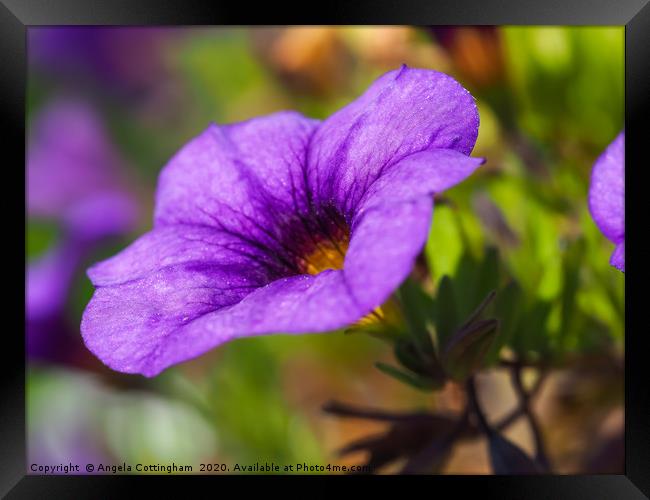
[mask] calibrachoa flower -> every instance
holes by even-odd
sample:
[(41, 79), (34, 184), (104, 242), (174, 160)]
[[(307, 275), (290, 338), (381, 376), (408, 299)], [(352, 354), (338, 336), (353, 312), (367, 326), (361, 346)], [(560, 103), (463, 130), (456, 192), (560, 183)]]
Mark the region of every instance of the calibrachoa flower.
[(26, 305), (28, 352), (42, 358), (66, 351), (63, 314), (72, 281), (80, 266), (97, 243), (105, 238), (121, 234), (132, 229), (136, 220), (136, 208), (133, 198), (125, 189), (119, 178), (120, 160), (107, 138), (100, 121), (91, 108), (78, 101), (59, 100), (51, 104), (37, 116), (31, 128), (27, 161), (27, 207), (30, 218), (51, 221), (60, 226), (60, 240), (42, 256), (28, 264), (26, 275)]
[(625, 220), (624, 205), (625, 191), (624, 174), (625, 170), (624, 161), (624, 132), (621, 132), (596, 161), (592, 170), (589, 194), (589, 208), (595, 222), (603, 234), (616, 245), (610, 260), (611, 265), (624, 272), (625, 268)]
[(153, 376), (171, 365), (193, 358), (233, 338), (264, 334), (324, 332), (350, 325), (379, 307), (405, 279), (427, 238), (432, 216), (433, 196), (467, 178), (483, 161), (469, 156), (477, 137), (479, 120), (473, 97), (452, 78), (439, 72), (403, 67), (379, 77), (362, 96), (321, 123), (294, 112), (281, 112), (236, 124), (210, 127), (180, 150), (160, 174), (153, 229), (116, 256), (90, 268), (88, 274), (96, 289), (82, 319), (81, 330), (87, 347), (112, 369)]

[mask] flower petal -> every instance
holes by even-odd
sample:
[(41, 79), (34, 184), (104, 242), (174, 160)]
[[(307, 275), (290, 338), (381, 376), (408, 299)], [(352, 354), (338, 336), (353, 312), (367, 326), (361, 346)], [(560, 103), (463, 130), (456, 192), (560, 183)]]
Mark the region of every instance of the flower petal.
[(472, 158), (453, 150), (445, 149), (436, 149), (418, 153), (408, 156), (383, 172), (381, 176), (368, 188), (359, 205), (361, 211), (372, 204), (391, 203), (397, 203), (403, 200), (415, 199), (425, 195), (431, 195), (442, 192), (456, 185), (473, 173), (485, 161), (481, 158)]
[(51, 249), (44, 255), (37, 260), (30, 262), (26, 270), (26, 314), (29, 321), (42, 320), (57, 314), (61, 311), (68, 295), (69, 288), (81, 258), (82, 250), (78, 245), (67, 242)]
[(392, 71), (379, 78), (361, 97), (330, 117), (319, 127), (311, 141), (308, 160), (310, 186), (319, 199), (336, 200), (337, 205), (346, 212), (353, 210), (366, 189), (380, 176), (383, 170), (407, 156), (417, 152), (439, 148), (452, 149), (465, 154), (471, 153), (477, 137), (479, 120), (473, 97), (461, 85), (448, 75), (430, 70), (410, 69), (404, 66), (399, 70)]
[(610, 264), (615, 267), (620, 271), (625, 272), (625, 243), (624, 241), (618, 244), (615, 249), (612, 255), (610, 260)]
[(422, 249), (428, 237), (433, 209), (433, 201), (431, 196), (425, 195), (417, 198), (397, 203), (372, 204), (354, 223), (352, 234), (344, 265), (344, 272), (352, 294), (361, 308), (368, 312), (381, 305), (406, 278), (412, 269), (416, 258)]
[[(481, 161), (466, 157), (475, 143), (479, 119), (471, 96), (450, 77), (435, 72), (404, 69), (381, 77), (363, 96), (321, 125), (296, 113), (281, 113), (231, 126), (211, 127), (184, 148), (168, 163), (160, 177), (153, 230), (119, 255), (88, 270), (93, 283), (98, 287), (82, 318), (82, 334), (87, 345), (102, 361), (116, 370), (153, 376), (171, 365), (199, 355), (232, 338), (263, 334), (324, 332), (350, 325), (383, 303), (410, 271), (428, 236), (433, 206), (432, 195), (455, 184), (472, 172)], [(315, 275), (291, 275), (297, 268), (283, 261), (301, 250), (300, 231), (291, 229), (297, 220), (304, 233), (314, 238), (327, 222), (337, 224), (341, 215), (350, 226), (350, 243), (342, 270), (327, 270)]]
[(356, 300), (365, 309), (380, 306), (409, 274), (417, 256), (422, 249), (429, 234), (433, 205), (433, 195), (451, 187), (468, 176), (482, 163), (482, 159), (471, 158), (457, 151), (438, 149), (414, 154), (405, 158), (385, 172), (366, 192), (353, 219), (352, 235), (344, 266), (347, 281)]
[(175, 265), (149, 276), (115, 286), (98, 288), (84, 314), (82, 322), (82, 333), (87, 346), (106, 364), (115, 370), (154, 376), (169, 366), (196, 357), (225, 342), (240, 337), (277, 333), (304, 333), (328, 331), (350, 324), (367, 312), (360, 309), (349, 292), (342, 271), (327, 271), (315, 276), (296, 276), (278, 280), (249, 294), (242, 300), (229, 306), (223, 302), (218, 289), (214, 288), (215, 277), (222, 283), (239, 279), (224, 269), (222, 275), (204, 275)]
[(92, 108), (81, 102), (61, 100), (49, 106), (38, 116), (30, 134), (27, 167), (27, 204), (30, 215), (49, 217), (62, 217), (76, 204), (92, 198), (99, 194), (124, 192), (119, 176), (120, 161), (110, 143), (100, 120)]
[(307, 144), (318, 122), (294, 112), (282, 112), (229, 126), (211, 126), (177, 153), (161, 173), (158, 187), (155, 214), (155, 225), (160, 226), (180, 223), (206, 225), (253, 237), (262, 242), (277, 235), (277, 221), (294, 214), (306, 200), (304, 167)]
[[(183, 225), (156, 228), (141, 237), (120, 253), (91, 267), (88, 271), (88, 275), (95, 286), (100, 287), (117, 285), (143, 278), (160, 271), (177, 266), (202, 274), (208, 274), (214, 269), (217, 275), (221, 274), (221, 269), (230, 269), (233, 273), (225, 273), (229, 278), (233, 274), (240, 275), (250, 281), (252, 286), (262, 286), (274, 277), (272, 256), (266, 254), (258, 248), (250, 246), (243, 241), (209, 227)], [(219, 277), (215, 275), (214, 288), (220, 287)]]
[(589, 208), (593, 218), (599, 228), (608, 239), (615, 243), (619, 243), (624, 238), (625, 226), (624, 201), (625, 197), (624, 172), (624, 131), (617, 136), (617, 137), (607, 148), (596, 161), (592, 170), (589, 197)]
[(81, 242), (98, 241), (106, 237), (124, 234), (134, 228), (137, 217), (138, 209), (134, 200), (130, 195), (117, 191), (108, 191), (80, 200), (71, 207), (65, 215), (64, 222), (69, 236)]

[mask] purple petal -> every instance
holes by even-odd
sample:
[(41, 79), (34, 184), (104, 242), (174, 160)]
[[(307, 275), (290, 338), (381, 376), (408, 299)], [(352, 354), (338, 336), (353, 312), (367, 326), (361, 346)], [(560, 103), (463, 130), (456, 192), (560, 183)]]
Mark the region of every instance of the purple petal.
[(592, 170), (589, 197), (589, 208), (594, 220), (604, 235), (614, 243), (618, 243), (624, 238), (625, 228), (624, 200), (625, 196), (624, 175), (624, 132), (622, 132), (607, 148), (596, 161)]
[(442, 192), (456, 185), (473, 173), (485, 161), (480, 158), (472, 158), (453, 150), (443, 149), (436, 149), (410, 155), (385, 171), (370, 187), (366, 192), (360, 203), (360, 207), (366, 206), (370, 203), (395, 203), (403, 200), (416, 199), (424, 195), (431, 195)]
[(305, 198), (303, 170), (307, 144), (318, 122), (293, 112), (281, 112), (229, 126), (213, 125), (179, 151), (163, 170), (160, 175), (156, 201), (155, 222), (157, 226), (181, 223), (190, 224), (200, 224), (246, 231), (250, 234), (260, 232), (255, 224), (266, 224), (270, 209), (276, 203), (281, 208), (291, 207), (294, 198), (300, 201)]
[(279, 257), (285, 270), (297, 271), (294, 263), (301, 253), (297, 247), (309, 240), (319, 226), (332, 224), (331, 220), (317, 220), (311, 216), (310, 196), (306, 189), (305, 159), (307, 145), (318, 123), (293, 112), (282, 112), (233, 125), (220, 127), (213, 125), (183, 148), (169, 163), (161, 173), (157, 195), (154, 226), (159, 227), (178, 224), (207, 226)]
[(64, 222), (69, 234), (80, 241), (98, 241), (106, 237), (124, 234), (132, 230), (136, 223), (137, 206), (133, 198), (125, 193), (115, 191), (109, 191), (105, 193), (98, 194), (91, 198), (86, 198), (71, 206), (66, 214)]
[(27, 354), (31, 357), (38, 357), (50, 360), (61, 358), (70, 346), (64, 319), (64, 307), (67, 301), (70, 287), (85, 250), (79, 245), (69, 241), (51, 249), (43, 256), (28, 264), (26, 271), (26, 339)]
[(67, 299), (68, 290), (76, 269), (79, 264), (82, 251), (77, 245), (63, 245), (54, 248), (37, 260), (29, 263), (26, 272), (26, 311), (28, 320), (42, 320), (59, 312)]
[(610, 260), (610, 264), (615, 267), (620, 271), (625, 272), (625, 243), (624, 241), (618, 244), (615, 249), (612, 255)]
[(356, 299), (365, 309), (380, 306), (409, 274), (417, 256), (422, 249), (428, 237), (433, 205), (433, 194), (442, 192), (469, 176), (484, 160), (468, 157), (456, 151), (440, 149), (418, 153), (405, 158), (384, 173), (368, 190), (360, 203), (352, 227), (352, 236), (346, 257), (344, 270), (347, 280)]
[[(233, 338), (274, 333), (303, 333), (328, 331), (349, 325), (382, 303), (408, 273), (415, 257), (426, 239), (432, 206), (430, 197), (416, 201), (382, 207), (374, 206), (363, 215), (352, 238), (344, 271), (325, 271), (315, 276), (301, 275), (278, 279), (263, 287), (266, 277), (246, 263), (246, 258), (234, 251), (220, 252), (218, 232), (211, 228), (167, 227), (156, 229), (113, 258), (92, 268), (89, 273), (97, 289), (84, 314), (81, 329), (87, 346), (106, 364), (116, 370), (153, 376), (173, 364), (193, 358)], [(195, 235), (188, 239), (186, 231)]]
[(412, 270), (415, 259), (422, 249), (428, 237), (433, 209), (432, 196), (425, 195), (407, 201), (401, 200), (397, 203), (374, 204), (369, 202), (369, 208), (363, 210), (353, 227), (352, 236), (345, 260), (344, 272), (352, 294), (365, 313), (381, 305), (404, 280)]
[(91, 109), (76, 101), (59, 101), (51, 105), (38, 116), (31, 128), (27, 166), (27, 198), (30, 215), (58, 217), (67, 210), (70, 205), (83, 198), (115, 184), (113, 165), (115, 158), (114, 153), (106, 140), (103, 128)]
[(303, 333), (331, 330), (351, 323), (363, 314), (349, 294), (341, 271), (327, 271), (315, 276), (296, 276), (278, 280), (265, 287), (260, 288), (232, 306), (222, 306), (206, 303), (217, 298), (212, 288), (215, 277), (223, 282), (223, 277), (215, 274), (204, 280), (198, 275), (173, 267), (162, 273), (113, 287), (102, 287), (97, 290), (83, 317), (82, 330), (86, 344), (104, 363), (116, 370), (153, 376), (172, 365), (195, 357), (225, 342), (238, 337), (276, 333)]
[[(118, 255), (88, 270), (97, 289), (83, 316), (82, 333), (88, 348), (113, 369), (153, 376), (170, 365), (195, 357), (232, 338), (263, 334), (323, 332), (347, 326), (382, 304), (408, 274), (428, 235), (433, 206), (432, 195), (454, 185), (472, 173), (482, 160), (467, 158), (476, 138), (478, 119), (472, 97), (451, 78), (431, 71), (405, 69), (382, 76), (362, 97), (321, 125), (296, 113), (284, 112), (226, 127), (212, 126), (182, 149), (162, 171), (157, 194), (154, 229)], [(349, 244), (342, 270), (327, 269), (315, 275), (305, 275), (304, 262), (319, 245), (318, 238), (329, 238), (338, 249), (336, 238), (349, 229)]]
[(479, 117), (473, 97), (450, 76), (435, 71), (404, 68), (384, 74), (359, 98), (326, 120), (318, 129), (311, 142), (308, 162), (310, 183), (318, 198), (336, 200), (338, 206), (346, 212), (353, 210), (366, 189), (380, 176), (385, 169), (405, 157), (414, 153), (438, 148), (451, 149), (468, 155), (473, 148), (478, 134)]
[(154, 350), (160, 349), (167, 337), (203, 315), (232, 306), (254, 291), (277, 277), (270, 255), (265, 255), (259, 248), (249, 247), (239, 239), (207, 226), (177, 226), (159, 227), (143, 236), (122, 252), (110, 259), (92, 267), (88, 273), (97, 289), (84, 313), (81, 332), (88, 348), (107, 364), (120, 371), (149, 373), (148, 360)]
[[(375, 308), (374, 298), (372, 303), (359, 303), (346, 280), (344, 271), (326, 271), (316, 276), (301, 275), (272, 280), (246, 253), (257, 249), (246, 249), (240, 241), (230, 239), (213, 228), (185, 226), (170, 226), (155, 229), (116, 256), (91, 268), (88, 273), (97, 289), (83, 316), (81, 330), (87, 347), (110, 367), (120, 371), (142, 373), (151, 377), (170, 365), (197, 356), (226, 341), (238, 337), (275, 333), (302, 333), (327, 331), (348, 325)], [(409, 220), (401, 205), (395, 205), (399, 213), (386, 214), (399, 228), (416, 229), (400, 221)], [(362, 238), (372, 230), (373, 215), (369, 214), (360, 225)], [(430, 216), (431, 202), (427, 200), (425, 220)]]
[(164, 62), (162, 56), (162, 44), (174, 31), (166, 28), (104, 27), (94, 27), (68, 26), (66, 27), (33, 27), (28, 30), (28, 56), (30, 66), (40, 70), (44, 69), (55, 76), (87, 80), (90, 76), (100, 80), (103, 85), (108, 84), (124, 90), (131, 88), (135, 90), (159, 81), (164, 74)]
[[(189, 270), (201, 273), (210, 273), (211, 267), (218, 268), (246, 269), (246, 278), (252, 280), (257, 273), (258, 279), (252, 284), (263, 285), (275, 275), (268, 273), (269, 266), (262, 252), (256, 248), (249, 248), (245, 242), (209, 227), (201, 226), (182, 226), (178, 225), (157, 228), (145, 234), (124, 250), (113, 257), (91, 267), (88, 271), (88, 275), (95, 286), (107, 286), (116, 285), (142, 278), (150, 274), (175, 266), (183, 266)], [(221, 283), (215, 282), (213, 287), (219, 287)]]
[(93, 237), (99, 238), (129, 229), (135, 224), (136, 208), (132, 198), (123, 187), (119, 176), (121, 165), (116, 153), (109, 142), (100, 120), (91, 108), (78, 101), (57, 101), (39, 115), (31, 129), (27, 166), (27, 203), (30, 216), (64, 219), (69, 225), (68, 229), (80, 238)]

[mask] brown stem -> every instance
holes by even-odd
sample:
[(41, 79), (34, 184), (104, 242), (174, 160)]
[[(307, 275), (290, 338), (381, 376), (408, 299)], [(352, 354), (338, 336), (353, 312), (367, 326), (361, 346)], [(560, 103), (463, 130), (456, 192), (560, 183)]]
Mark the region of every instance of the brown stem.
[(468, 407), (477, 419), (479, 427), (484, 434), (489, 435), (493, 433), (494, 431), (488, 422), (486, 417), (482, 410), (478, 397), (474, 377), (470, 377), (466, 383), (466, 387), (468, 398)]
[[(546, 471), (550, 471), (550, 463), (546, 451), (538, 420), (534, 413), (530, 407), (530, 400), (534, 391), (527, 392), (523, 384), (521, 373), (521, 366), (513, 366), (511, 370), (511, 377), (514, 389), (517, 394), (520, 401), (520, 407), (523, 414), (527, 419), (532, 432), (536, 450), (535, 458)], [(538, 381), (533, 389), (538, 390), (541, 383), (540, 381), (544, 375), (540, 374)]]

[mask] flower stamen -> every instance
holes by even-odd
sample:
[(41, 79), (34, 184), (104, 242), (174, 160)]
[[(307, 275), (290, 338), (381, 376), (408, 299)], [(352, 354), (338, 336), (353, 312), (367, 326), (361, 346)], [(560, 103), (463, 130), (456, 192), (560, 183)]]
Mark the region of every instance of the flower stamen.
[(328, 269), (338, 270), (343, 269), (343, 265), (349, 242), (346, 233), (335, 241), (331, 239), (325, 239), (318, 242), (313, 250), (305, 256), (300, 265), (303, 272), (307, 274), (316, 275)]

